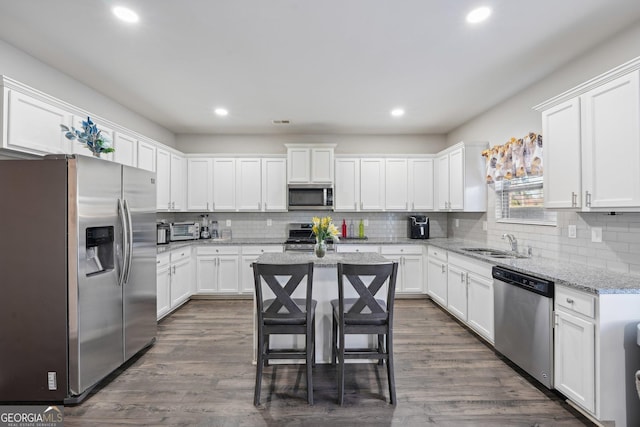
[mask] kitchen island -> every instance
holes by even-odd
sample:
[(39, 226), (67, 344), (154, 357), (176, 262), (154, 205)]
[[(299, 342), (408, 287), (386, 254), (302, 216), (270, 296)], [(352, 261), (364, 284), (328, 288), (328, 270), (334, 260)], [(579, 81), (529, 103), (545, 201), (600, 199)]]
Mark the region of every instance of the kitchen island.
[[(317, 301), (315, 326), (316, 336), (316, 363), (331, 363), (331, 327), (332, 317), (330, 301), (338, 298), (337, 269), (337, 263), (364, 264), (391, 262), (377, 253), (328, 253), (324, 258), (319, 258), (311, 253), (265, 253), (258, 258), (257, 263), (274, 264), (292, 264), (314, 262), (313, 287), (313, 298)], [(304, 348), (304, 337), (293, 335), (279, 335), (270, 337), (271, 348)], [(374, 345), (374, 337), (356, 335), (348, 337), (346, 345), (350, 347), (362, 347)], [(254, 312), (254, 332), (253, 359), (255, 363), (257, 342)], [(345, 288), (345, 297), (358, 297), (354, 290)], [(293, 293), (293, 297), (300, 297), (305, 292), (302, 285)], [(378, 298), (386, 299), (386, 285), (377, 294)], [(266, 299), (271, 295), (270, 290), (263, 288)]]

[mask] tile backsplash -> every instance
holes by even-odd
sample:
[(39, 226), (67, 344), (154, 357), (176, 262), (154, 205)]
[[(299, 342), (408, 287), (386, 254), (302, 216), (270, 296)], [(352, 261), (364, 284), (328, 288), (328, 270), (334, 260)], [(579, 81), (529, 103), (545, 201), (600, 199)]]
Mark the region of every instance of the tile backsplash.
[[(231, 229), (233, 238), (278, 238), (287, 239), (287, 224), (298, 222), (311, 222), (312, 216), (323, 216), (329, 214), (333, 219), (336, 226), (340, 229), (344, 218), (348, 225), (353, 222), (354, 231), (357, 235), (360, 219), (367, 219), (369, 224), (365, 228), (365, 235), (371, 238), (392, 240), (396, 238), (407, 238), (407, 224), (409, 213), (403, 212), (316, 212), (299, 211), (295, 212), (249, 213), (208, 213), (210, 220), (217, 220), (219, 230)], [(426, 213), (430, 220), (430, 237), (447, 237), (447, 213)], [(176, 221), (199, 221), (202, 213), (188, 212), (177, 212), (175, 213), (157, 213), (157, 220)], [(231, 226), (226, 226), (227, 220), (231, 220)], [(270, 219), (272, 225), (267, 225)]]
[[(504, 233), (511, 233), (517, 238), (520, 251), (525, 251), (530, 247), (534, 257), (546, 258), (591, 266), (640, 276), (640, 213), (605, 213), (558, 211), (557, 218), (557, 226), (548, 226), (502, 223), (496, 221), (495, 214), (492, 210), (494, 194), (489, 191), (489, 204), (490, 208), (486, 214), (457, 213), (449, 214), (447, 235), (451, 237), (467, 239), (484, 243), (489, 246), (508, 250), (509, 244), (501, 238)], [(595, 226), (602, 229), (602, 242), (592, 242), (592, 230)], [(576, 225), (576, 238), (570, 238), (568, 234), (569, 225)], [(483, 224), (486, 220), (487, 230), (483, 231)], [(454, 225), (458, 219), (458, 228)]]

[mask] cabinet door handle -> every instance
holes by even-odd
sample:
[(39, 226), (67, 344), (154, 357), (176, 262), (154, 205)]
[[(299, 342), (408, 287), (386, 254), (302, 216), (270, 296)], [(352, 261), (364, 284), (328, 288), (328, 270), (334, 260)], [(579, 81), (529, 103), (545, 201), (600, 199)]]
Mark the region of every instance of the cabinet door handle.
[(587, 207), (591, 207), (591, 195), (589, 191), (585, 191), (585, 203)]
[(406, 202), (405, 206), (405, 210), (409, 210), (408, 202)]
[(176, 266), (173, 266), (173, 273), (175, 276), (176, 270)]
[(465, 283), (464, 273), (462, 272), (460, 273), (461, 279), (462, 284), (464, 281)]
[(577, 207), (577, 194), (574, 192), (572, 192), (572, 207)]
[(559, 324), (559, 315), (555, 312), (553, 313), (554, 317), (554, 328), (558, 328)]
[(167, 209), (170, 210), (171, 210), (171, 202), (168, 202), (168, 204)]
[(264, 209), (266, 212), (267, 208), (267, 202), (265, 202), (264, 205)]
[(209, 208), (209, 202), (207, 202), (206, 205), (206, 209), (208, 212)]
[(363, 203), (361, 200), (360, 205), (360, 209), (363, 210)]
[(570, 298), (566, 298), (566, 302), (569, 304), (574, 304), (574, 300)]
[(175, 202), (172, 202), (172, 209), (175, 209)]
[(354, 202), (354, 210), (357, 210), (357, 202)]
[(212, 205), (212, 210), (215, 210), (215, 202), (213, 202)]
[(445, 265), (443, 264), (441, 264), (441, 272), (444, 273), (445, 273)]

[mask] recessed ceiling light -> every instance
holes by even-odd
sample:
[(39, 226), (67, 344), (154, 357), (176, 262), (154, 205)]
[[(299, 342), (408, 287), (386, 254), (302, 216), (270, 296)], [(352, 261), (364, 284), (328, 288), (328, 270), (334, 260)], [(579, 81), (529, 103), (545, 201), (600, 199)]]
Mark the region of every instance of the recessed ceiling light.
[(227, 109), (223, 108), (216, 108), (214, 111), (215, 114), (219, 116), (227, 116), (229, 112), (228, 111)]
[(139, 21), (139, 16), (133, 10), (120, 6), (112, 8), (113, 14), (121, 20), (128, 23), (135, 23)]
[(400, 108), (396, 108), (392, 110), (391, 110), (390, 114), (394, 117), (399, 117), (404, 115), (405, 113), (404, 109)]
[(467, 22), (472, 24), (479, 23), (485, 20), (490, 16), (492, 11), (489, 7), (484, 7), (484, 6), (475, 9), (468, 13), (466, 17)]

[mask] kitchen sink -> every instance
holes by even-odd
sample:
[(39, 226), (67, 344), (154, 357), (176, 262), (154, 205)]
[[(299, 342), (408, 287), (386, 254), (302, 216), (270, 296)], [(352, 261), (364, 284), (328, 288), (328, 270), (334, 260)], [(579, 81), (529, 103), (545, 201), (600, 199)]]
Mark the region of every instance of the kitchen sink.
[(478, 248), (461, 248), (462, 251), (473, 253), (480, 255), (485, 256), (492, 258), (503, 259), (528, 258), (526, 255), (519, 254), (514, 252), (495, 249), (489, 248), (484, 248), (480, 247)]

